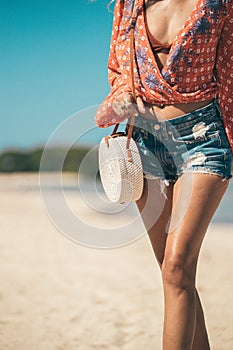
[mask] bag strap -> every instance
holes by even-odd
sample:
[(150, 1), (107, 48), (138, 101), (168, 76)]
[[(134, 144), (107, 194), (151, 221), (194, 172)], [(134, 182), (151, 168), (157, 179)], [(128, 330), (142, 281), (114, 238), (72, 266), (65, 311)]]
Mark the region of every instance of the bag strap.
[(131, 85), (132, 93), (134, 100), (135, 103), (136, 101), (136, 94), (134, 76), (134, 59), (135, 45), (134, 47), (135, 39), (135, 30), (137, 18), (137, 8), (138, 0), (135, 0), (134, 2), (134, 6), (132, 16), (130, 27), (130, 65), (131, 81)]
[[(137, 17), (137, 6), (138, 0), (134, 0), (134, 4), (132, 16), (130, 27), (130, 67), (131, 83), (131, 87), (133, 99), (133, 102), (136, 103), (136, 94), (134, 78), (134, 52), (135, 46), (134, 48), (135, 34), (134, 36)], [(132, 136), (135, 119), (135, 115), (131, 117), (130, 124), (127, 135), (127, 140), (126, 144), (127, 156), (129, 162), (132, 162), (133, 160), (132, 156), (131, 151), (129, 148), (130, 144), (130, 140)], [(115, 126), (111, 136), (115, 136), (113, 135), (116, 134), (119, 124), (118, 122)]]

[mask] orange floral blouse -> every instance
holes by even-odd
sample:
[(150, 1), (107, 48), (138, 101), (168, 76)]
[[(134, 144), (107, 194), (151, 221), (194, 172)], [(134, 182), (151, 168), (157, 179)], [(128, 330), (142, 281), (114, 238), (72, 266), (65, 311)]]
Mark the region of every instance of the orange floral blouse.
[[(147, 34), (145, 20), (144, 0), (138, 0), (137, 19), (135, 31), (135, 81), (136, 93), (145, 101), (152, 104), (169, 104), (195, 102), (207, 100), (217, 97), (220, 106), (227, 135), (233, 151), (233, 28), (233, 11), (232, 0), (197, 0), (197, 4), (183, 26), (179, 31), (173, 43), (166, 62), (162, 70), (158, 68)], [(112, 108), (112, 103), (115, 97), (123, 92), (131, 92), (130, 73), (130, 58), (129, 51), (130, 23), (132, 15), (134, 0), (116, 0), (108, 65), (109, 81), (111, 88), (110, 93), (97, 110), (95, 121), (98, 127), (106, 127), (123, 121), (124, 119), (115, 114)]]

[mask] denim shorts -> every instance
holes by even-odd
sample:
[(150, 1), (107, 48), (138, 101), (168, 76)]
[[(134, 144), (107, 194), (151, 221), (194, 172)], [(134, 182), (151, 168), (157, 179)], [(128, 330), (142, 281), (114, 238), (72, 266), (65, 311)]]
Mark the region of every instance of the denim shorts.
[[(132, 136), (138, 146), (141, 155), (144, 177), (150, 179), (158, 178), (165, 181), (167, 185), (171, 182), (175, 182), (182, 173), (194, 172), (212, 174), (217, 175), (225, 179), (231, 178), (231, 171), (232, 155), (230, 147), (223, 124), (220, 110), (217, 101), (213, 100), (211, 103), (204, 107), (187, 114), (172, 119), (162, 120), (150, 120), (140, 116), (136, 117)], [(126, 130), (127, 132), (129, 124), (127, 125)]]

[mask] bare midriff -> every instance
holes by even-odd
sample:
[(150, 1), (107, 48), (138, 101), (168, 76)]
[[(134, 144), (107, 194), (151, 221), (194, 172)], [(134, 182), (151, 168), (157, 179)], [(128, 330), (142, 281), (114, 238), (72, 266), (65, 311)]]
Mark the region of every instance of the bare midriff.
[(195, 102), (185, 103), (169, 105), (157, 105), (145, 104), (145, 106), (149, 113), (146, 113), (144, 117), (148, 119), (152, 119), (152, 120), (156, 119), (159, 120), (170, 119), (178, 117), (192, 112), (196, 110), (204, 107), (211, 103), (211, 100), (205, 100), (207, 101)]
[[(158, 66), (161, 71), (166, 62), (169, 55), (169, 49), (172, 45), (172, 43), (175, 39), (176, 35), (185, 22), (196, 5), (197, 0), (175, 0), (153, 1), (145, 0), (146, 24), (149, 39)], [(212, 100), (208, 100), (204, 101), (166, 105), (153, 105), (145, 104), (149, 113), (146, 113), (145, 118), (152, 119), (171, 119), (192, 112), (209, 104)]]

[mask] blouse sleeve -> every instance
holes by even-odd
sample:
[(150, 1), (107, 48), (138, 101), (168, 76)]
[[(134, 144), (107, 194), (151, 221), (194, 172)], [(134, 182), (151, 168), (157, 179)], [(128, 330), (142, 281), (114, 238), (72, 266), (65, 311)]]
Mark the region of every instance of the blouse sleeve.
[(108, 78), (111, 90), (109, 94), (98, 108), (95, 118), (95, 121), (98, 127), (106, 127), (117, 123), (122, 121), (123, 119), (117, 115), (115, 113), (112, 107), (112, 103), (116, 95), (125, 92), (129, 92), (132, 90), (128, 84), (126, 79), (122, 76), (120, 64), (117, 55), (117, 45), (119, 45), (119, 35), (121, 23), (123, 15), (124, 5), (124, 1), (120, 0), (117, 0), (115, 6), (114, 12), (114, 16), (112, 30), (112, 34), (110, 46), (110, 50), (108, 62)]
[(231, 6), (228, 14), (225, 19), (225, 22), (223, 27), (219, 45), (218, 50), (217, 61), (216, 65), (217, 73), (217, 78), (220, 85), (218, 93), (218, 99), (222, 115), (225, 128), (231, 147), (233, 154), (233, 11)]

